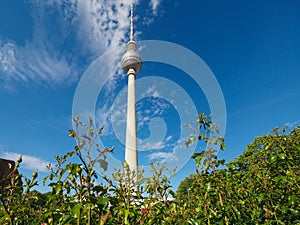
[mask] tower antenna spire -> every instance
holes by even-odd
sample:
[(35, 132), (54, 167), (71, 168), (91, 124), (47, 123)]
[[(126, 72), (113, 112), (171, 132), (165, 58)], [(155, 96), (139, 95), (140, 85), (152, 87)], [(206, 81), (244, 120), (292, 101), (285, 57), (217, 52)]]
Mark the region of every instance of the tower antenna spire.
[(133, 1), (131, 4), (130, 22), (130, 41), (134, 41), (134, 29), (133, 22), (133, 18), (134, 14), (133, 16), (133, 10), (134, 6), (133, 5)]

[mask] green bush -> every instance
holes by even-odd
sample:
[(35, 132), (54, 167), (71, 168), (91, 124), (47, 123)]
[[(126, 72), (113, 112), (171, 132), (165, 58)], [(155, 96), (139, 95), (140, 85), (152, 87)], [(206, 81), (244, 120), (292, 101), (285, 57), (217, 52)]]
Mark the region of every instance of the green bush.
[[(95, 132), (92, 119), (86, 125), (80, 121), (78, 116), (74, 120), (75, 130), (69, 130), (69, 136), (75, 139), (77, 144), (72, 151), (62, 156), (55, 156), (56, 164), (48, 166), (49, 175), (44, 178), (44, 183), (50, 186), (52, 191), (42, 194), (31, 189), (37, 185), (37, 172), (33, 173), (31, 179), (26, 178), (22, 174), (12, 173), (0, 180), (0, 224), (35, 224), (39, 225), (76, 224), (102, 225), (107, 224), (233, 224), (300, 224), (300, 128), (296, 128), (289, 132), (285, 129), (274, 129), (272, 133), (255, 138), (254, 142), (247, 146), (246, 151), (234, 160), (226, 164), (224, 160), (217, 159), (217, 149), (225, 150), (224, 138), (219, 136), (218, 127), (211, 120), (211, 116), (200, 114), (197, 118), (196, 123), (188, 125), (194, 132), (186, 142), (186, 148), (197, 139), (202, 141), (205, 145), (205, 150), (193, 153), (196, 167), (196, 174), (192, 174), (181, 182), (176, 193), (172, 191), (169, 179), (175, 172), (167, 169), (164, 164), (151, 163), (152, 176), (143, 178), (143, 171), (138, 171), (138, 181), (140, 189), (136, 191), (134, 182), (136, 175), (134, 171), (130, 171), (129, 167), (125, 162), (122, 170), (116, 170), (111, 178), (95, 172), (95, 167), (97, 163), (103, 170), (107, 169), (106, 155), (114, 150), (109, 148), (100, 149), (95, 140), (101, 134), (103, 127)], [(13, 170), (17, 170), (22, 161), (20, 157)], [(98, 154), (92, 157), (91, 151), (96, 149)], [(22, 178), (23, 184), (18, 183)], [(4, 184), (8, 179), (9, 185)], [(172, 201), (168, 197), (175, 197)]]
[(177, 193), (178, 198), (181, 202), (182, 206), (188, 208), (191, 216), (195, 212), (193, 219), (200, 224), (300, 224), (300, 160), (300, 127), (293, 129), (290, 133), (286, 133), (286, 129), (274, 129), (272, 134), (256, 137), (253, 143), (247, 146), (246, 151), (233, 161), (228, 163), (225, 169), (206, 171), (191, 175), (183, 180), (179, 186)]

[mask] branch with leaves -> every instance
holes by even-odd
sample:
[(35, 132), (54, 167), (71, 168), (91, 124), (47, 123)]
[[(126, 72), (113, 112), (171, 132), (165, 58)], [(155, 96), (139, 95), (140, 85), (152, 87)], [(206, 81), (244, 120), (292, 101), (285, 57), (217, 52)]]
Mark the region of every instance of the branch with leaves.
[(205, 143), (206, 148), (199, 152), (193, 153), (192, 157), (196, 162), (196, 169), (198, 173), (207, 172), (210, 170), (214, 171), (217, 167), (224, 164), (226, 160), (218, 160), (216, 153), (219, 151), (216, 149), (225, 150), (226, 146), (223, 137), (219, 135), (220, 132), (218, 126), (211, 120), (213, 115), (206, 115), (202, 112), (197, 118), (196, 123), (185, 124), (196, 134), (191, 134), (185, 144), (186, 149), (187, 148), (197, 140), (206, 142)]

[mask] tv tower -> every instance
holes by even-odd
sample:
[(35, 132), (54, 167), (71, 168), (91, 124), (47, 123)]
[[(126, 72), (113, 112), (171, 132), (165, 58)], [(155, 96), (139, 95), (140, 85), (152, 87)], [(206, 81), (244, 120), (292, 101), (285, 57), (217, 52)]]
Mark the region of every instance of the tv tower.
[(136, 111), (136, 107), (135, 84), (135, 79), (136, 75), (140, 70), (142, 66), (142, 61), (136, 49), (136, 44), (134, 40), (133, 19), (133, 3), (131, 3), (130, 24), (130, 40), (127, 44), (127, 50), (122, 59), (121, 63), (123, 70), (127, 73), (128, 79), (128, 87), (127, 110), (127, 116), (126, 131), (126, 135), (125, 160), (129, 166), (130, 170), (136, 172), (135, 185), (135, 189), (138, 189), (137, 179), (138, 165), (138, 153), (137, 144)]

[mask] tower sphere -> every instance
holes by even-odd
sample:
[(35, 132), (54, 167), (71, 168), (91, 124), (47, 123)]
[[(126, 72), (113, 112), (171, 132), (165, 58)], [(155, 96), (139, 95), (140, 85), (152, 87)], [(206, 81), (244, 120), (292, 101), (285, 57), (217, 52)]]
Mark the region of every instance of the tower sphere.
[(142, 66), (142, 61), (137, 51), (136, 50), (136, 43), (133, 41), (129, 41), (127, 45), (128, 48), (121, 61), (121, 63), (123, 70), (127, 73), (129, 69), (134, 69), (136, 73), (138, 73)]

